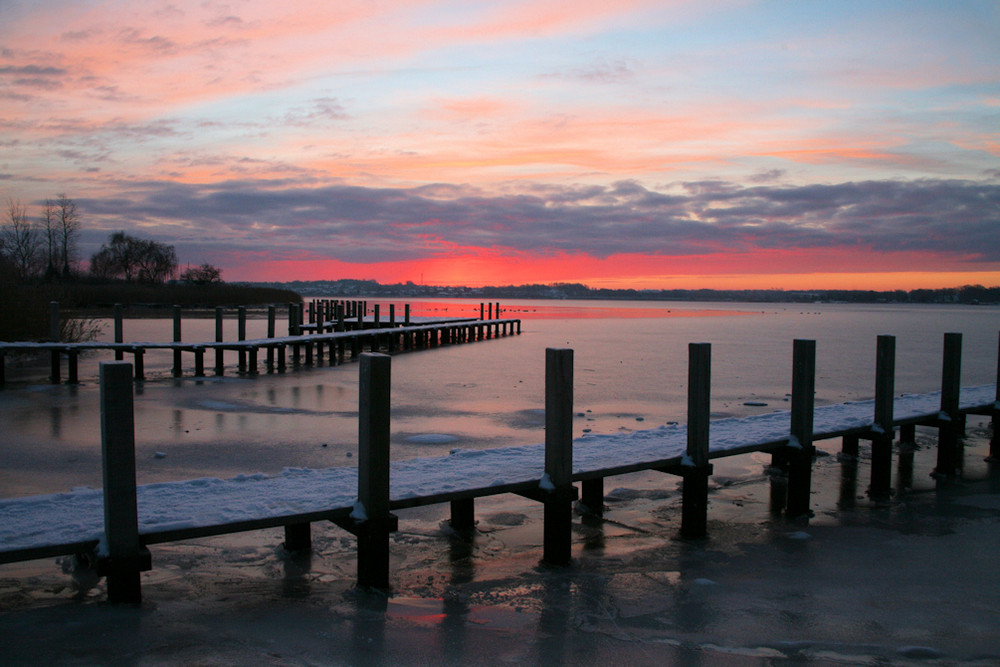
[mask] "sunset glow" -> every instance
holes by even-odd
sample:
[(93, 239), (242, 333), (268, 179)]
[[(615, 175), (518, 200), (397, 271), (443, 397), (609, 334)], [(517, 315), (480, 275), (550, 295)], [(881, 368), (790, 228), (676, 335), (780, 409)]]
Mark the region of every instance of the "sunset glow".
[(83, 224), (79, 259), (85, 261), (114, 230), (173, 244), (182, 263), (213, 262), (228, 280), (272, 281), (353, 278), (440, 286), (570, 282), (622, 288), (916, 289), (1000, 282), (1000, 8), (993, 2), (775, 3), (689, 0), (437, 2), (190, 2), (162, 3), (56, 0), (4, 3), (0, 42), (0, 197), (21, 201), (36, 218), (43, 200), (64, 192), (79, 205)]

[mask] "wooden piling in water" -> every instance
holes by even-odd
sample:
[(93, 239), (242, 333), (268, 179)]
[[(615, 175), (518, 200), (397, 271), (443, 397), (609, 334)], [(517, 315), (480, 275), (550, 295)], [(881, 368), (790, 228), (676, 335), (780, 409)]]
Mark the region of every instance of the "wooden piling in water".
[(149, 553), (139, 542), (136, 493), (132, 370), (126, 362), (102, 362), (100, 366), (100, 390), (104, 512), (105, 516), (105, 545), (107, 550), (98, 569), (107, 577), (108, 600), (113, 603), (139, 603), (141, 599), (140, 572), (149, 569)]
[[(301, 304), (294, 303), (289, 303), (289, 336), (298, 336), (301, 332)], [(297, 367), (300, 363), (300, 345), (297, 343), (292, 343), (292, 363)]]
[(604, 503), (604, 481), (602, 477), (581, 480), (581, 495), (580, 502), (586, 509), (591, 514), (599, 516), (603, 515)]
[[(276, 308), (273, 304), (268, 306), (267, 317), (267, 338), (271, 339), (275, 337), (276, 319)], [(273, 345), (268, 345), (266, 352), (266, 365), (269, 372), (274, 369), (274, 360), (275, 351)]]
[(363, 509), (363, 518), (355, 517), (358, 546), (358, 586), (366, 588), (389, 589), (389, 536), (396, 528), (395, 518), (389, 511), (390, 410), (391, 358), (387, 355), (366, 352), (360, 358), (358, 501)]
[(681, 535), (686, 538), (703, 538), (707, 532), (708, 481), (713, 469), (709, 461), (710, 396), (711, 378), (711, 345), (707, 343), (690, 343), (689, 348), (688, 394), (687, 460), (682, 463), (682, 512)]
[[(181, 331), (181, 305), (173, 305), (173, 342), (181, 342), (182, 338)], [(180, 349), (173, 349), (173, 377), (181, 377), (182, 373), (182, 354)]]
[[(992, 427), (992, 433), (990, 449), (990, 459), (994, 461), (1000, 461), (1000, 433), (997, 432), (1000, 430), (1000, 335), (998, 335), (998, 346), (996, 384), (997, 389), (994, 407), (991, 417)], [(0, 359), (1, 364), (3, 359)]]
[[(116, 303), (113, 307), (114, 331), (114, 342), (119, 344), (124, 342), (123, 322), (123, 309), (122, 304)], [(116, 362), (124, 360), (124, 351), (120, 349), (116, 349), (114, 353)]]
[(145, 379), (144, 372), (144, 355), (145, 351), (144, 348), (137, 347), (133, 349), (134, 361), (134, 379), (140, 381)]
[[(51, 300), (50, 304), (49, 317), (50, 321), (49, 338), (51, 342), (59, 342), (60, 324), (59, 303)], [(52, 383), (59, 383), (61, 378), (60, 365), (60, 360), (61, 352), (57, 349), (53, 349), (50, 353), (51, 368), (50, 379)]]
[(450, 501), (450, 515), (449, 524), (451, 528), (457, 531), (470, 531), (475, 529), (475, 498), (466, 498), (464, 499), (454, 500)]
[(962, 333), (945, 333), (944, 338), (944, 347), (942, 369), (941, 408), (938, 423), (938, 451), (937, 464), (933, 475), (950, 478), (955, 476), (958, 465), (957, 453), (960, 434), (959, 396), (960, 392), (962, 337)]
[(67, 351), (67, 363), (68, 367), (67, 374), (67, 383), (72, 384), (78, 384), (78, 364), (79, 350), (75, 348), (69, 348)]
[(872, 461), (871, 466), (871, 482), (868, 492), (869, 498), (878, 501), (887, 499), (891, 491), (892, 445), (894, 437), (893, 415), (895, 363), (895, 336), (879, 335), (877, 341), (875, 403), (874, 425), (871, 440)]
[(857, 460), (859, 454), (860, 436), (856, 434), (850, 434), (842, 436), (842, 443), (841, 456)]
[[(238, 332), (237, 337), (238, 341), (242, 341), (246, 340), (247, 311), (245, 306), (238, 306)], [(241, 347), (238, 351), (238, 371), (241, 373), (247, 373), (247, 351)]]
[(284, 525), (284, 532), (285, 538), (282, 546), (286, 551), (295, 552), (303, 552), (312, 550), (311, 528), (311, 524), (307, 522), (303, 523), (289, 524)]
[(545, 473), (547, 484), (542, 485), (544, 509), (543, 544), (543, 561), (552, 565), (568, 565), (571, 561), (572, 526), (572, 506), (576, 496), (576, 489), (572, 484), (573, 360), (573, 350), (566, 348), (546, 348), (545, 397)]
[[(221, 306), (215, 307), (215, 341), (221, 343), (224, 339), (224, 312)], [(215, 366), (214, 371), (217, 376), (224, 375), (224, 351), (222, 347), (215, 347)]]
[(811, 514), (811, 467), (815, 452), (812, 439), (813, 430), (815, 382), (815, 361), (816, 345), (814, 340), (799, 340), (793, 342), (793, 370), (791, 420), (791, 439), (788, 448), (788, 478), (787, 501), (785, 511), (788, 516), (793, 517)]

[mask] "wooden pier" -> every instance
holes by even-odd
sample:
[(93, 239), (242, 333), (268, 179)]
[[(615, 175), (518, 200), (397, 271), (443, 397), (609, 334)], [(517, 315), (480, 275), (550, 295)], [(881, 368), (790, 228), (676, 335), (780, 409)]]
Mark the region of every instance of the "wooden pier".
[[(114, 602), (138, 602), (141, 598), (139, 573), (151, 567), (148, 545), (284, 525), (287, 550), (310, 549), (310, 523), (328, 520), (358, 536), (357, 582), (360, 586), (387, 589), (391, 586), (389, 566), (390, 534), (399, 526), (393, 510), (450, 502), (454, 528), (474, 530), (475, 498), (511, 492), (544, 504), (543, 561), (559, 566), (571, 563), (573, 506), (581, 482), (584, 508), (598, 516), (603, 512), (604, 478), (648, 469), (682, 477), (681, 537), (698, 538), (706, 534), (712, 459), (754, 452), (769, 452), (787, 480), (776, 503), (790, 519), (811, 514), (811, 473), (816, 441), (842, 437), (844, 458), (856, 455), (859, 438), (873, 441), (871, 497), (875, 503), (884, 499), (897, 427), (901, 446), (913, 441), (917, 424), (938, 429), (938, 464), (934, 474), (943, 478), (956, 477), (967, 414), (991, 415), (995, 427), (1000, 410), (1000, 384), (960, 388), (961, 334), (946, 334), (940, 393), (893, 396), (895, 340), (880, 336), (874, 400), (815, 407), (812, 398), (815, 382), (815, 341), (795, 341), (791, 411), (709, 422), (711, 347), (703, 342), (689, 345), (688, 425), (638, 431), (625, 435), (572, 437), (573, 393), (573, 350), (548, 348), (545, 355), (545, 444), (452, 452), (449, 456), (389, 462), (390, 356), (377, 353), (360, 354), (359, 467), (289, 472), (274, 477), (180, 482), (135, 487), (131, 371), (127, 362), (104, 362), (101, 367), (102, 437), (104, 444), (104, 489), (0, 500), (0, 511), (7, 520), (0, 532), (0, 563), (79, 553), (91, 553), (109, 580), (109, 599)], [(1000, 455), (995, 430), (990, 457)]]
[[(497, 317), (493, 317), (493, 304), (489, 305), (489, 318), (411, 318), (408, 303), (402, 320), (397, 321), (391, 308), (388, 321), (380, 319), (378, 304), (370, 314), (366, 302), (324, 302), (310, 304), (310, 322), (304, 322), (302, 304), (289, 303), (288, 335), (276, 336), (276, 306), (268, 306), (267, 338), (246, 339), (247, 307), (238, 307), (238, 338), (234, 341), (223, 341), (223, 308), (215, 308), (216, 334), (214, 342), (186, 342), (182, 340), (182, 311), (178, 305), (173, 308), (173, 340), (169, 342), (124, 342), (122, 310), (118, 304), (114, 310), (114, 342), (0, 342), (0, 387), (6, 383), (6, 354), (20, 352), (49, 353), (51, 358), (50, 382), (62, 382), (62, 357), (66, 358), (66, 382), (79, 382), (79, 357), (83, 352), (113, 351), (116, 360), (123, 360), (126, 355), (132, 355), (135, 380), (145, 380), (145, 353), (154, 350), (170, 350), (173, 354), (172, 373), (174, 377), (184, 376), (185, 356), (190, 360), (186, 368), (197, 378), (206, 375), (205, 354), (214, 349), (214, 375), (224, 375), (226, 350), (237, 354), (237, 372), (253, 376), (263, 369), (267, 372), (283, 372), (290, 366), (333, 365), (356, 359), (364, 351), (394, 353), (491, 339), (521, 334), (521, 320), (499, 318), (500, 306), (496, 304)], [(58, 304), (52, 303), (52, 318), (58, 331)], [(334, 320), (319, 317), (330, 307)]]

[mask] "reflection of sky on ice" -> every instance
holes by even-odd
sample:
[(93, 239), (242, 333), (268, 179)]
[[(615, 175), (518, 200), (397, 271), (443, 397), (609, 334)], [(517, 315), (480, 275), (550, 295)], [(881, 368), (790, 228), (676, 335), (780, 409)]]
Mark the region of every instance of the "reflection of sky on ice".
[[(979, 384), (995, 380), (996, 348), (995, 311), (987, 308), (761, 304), (736, 304), (739, 315), (707, 317), (622, 317), (610, 319), (525, 319), (521, 336), (396, 355), (392, 362), (392, 450), (396, 459), (445, 454), (454, 447), (473, 449), (542, 442), (545, 346), (574, 348), (575, 435), (620, 433), (686, 421), (687, 343), (705, 341), (713, 343), (713, 418), (787, 410), (793, 338), (817, 338), (817, 405), (869, 398), (873, 392), (875, 335), (897, 334), (897, 393), (931, 391), (939, 387), (941, 335), (951, 330), (964, 332), (964, 384)], [(357, 363), (241, 378), (233, 375), (169, 379), (170, 354), (146, 356), (151, 381), (135, 385), (138, 473), (141, 482), (258, 472), (275, 473), (287, 467), (324, 467), (353, 464), (356, 451)], [(11, 385), (0, 394), (0, 404), (9, 446), (0, 451), (0, 494), (7, 496), (100, 484), (97, 358), (88, 358), (81, 367), (82, 386)], [(185, 340), (214, 339), (214, 319), (193, 319), (184, 323)], [(566, 303), (510, 303), (510, 309), (567, 308)], [(142, 325), (170, 333), (169, 319), (141, 321)], [(637, 304), (636, 309), (664, 310), (662, 305)], [(126, 321), (127, 340), (140, 323)], [(692, 306), (670, 304), (674, 313)], [(593, 306), (576, 302), (579, 311)]]

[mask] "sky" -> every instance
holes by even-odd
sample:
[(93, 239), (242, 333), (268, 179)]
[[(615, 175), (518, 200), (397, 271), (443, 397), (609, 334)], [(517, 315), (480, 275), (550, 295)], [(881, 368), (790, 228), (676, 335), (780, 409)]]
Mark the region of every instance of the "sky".
[(64, 193), (78, 204), (83, 224), (78, 253), (84, 262), (116, 230), (174, 245), (182, 264), (212, 263), (230, 280), (374, 279), (380, 282), (466, 285), (577, 282), (595, 287), (660, 288), (907, 289), (1000, 283), (1000, 2), (582, 0), (504, 1), (355, 0), (149, 2), (93, 0), (0, 0), (0, 198), (18, 200), (37, 216), (45, 199)]

